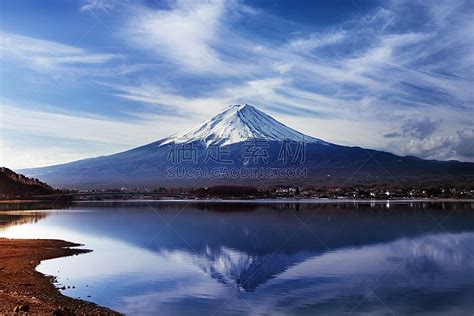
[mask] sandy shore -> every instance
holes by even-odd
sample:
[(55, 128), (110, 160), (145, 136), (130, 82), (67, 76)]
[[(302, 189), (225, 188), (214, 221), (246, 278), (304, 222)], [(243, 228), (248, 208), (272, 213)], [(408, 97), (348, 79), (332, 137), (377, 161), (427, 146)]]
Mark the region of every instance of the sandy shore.
[(22, 310), (30, 315), (120, 315), (111, 310), (86, 301), (70, 298), (63, 295), (53, 285), (53, 279), (38, 272), (34, 268), (43, 260), (86, 253), (89, 250), (68, 248), (79, 245), (59, 240), (39, 240), (11, 239), (0, 238), (0, 315), (17, 315), (26, 313), (15, 313), (15, 311)]

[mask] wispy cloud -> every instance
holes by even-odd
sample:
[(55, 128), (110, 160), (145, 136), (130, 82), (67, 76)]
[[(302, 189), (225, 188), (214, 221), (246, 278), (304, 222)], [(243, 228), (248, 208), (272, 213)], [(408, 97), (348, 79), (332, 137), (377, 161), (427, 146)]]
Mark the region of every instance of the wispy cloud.
[(83, 4), (80, 8), (81, 11), (102, 11), (106, 12), (110, 11), (113, 7), (112, 1), (110, 0), (83, 0)]
[(224, 61), (218, 46), (222, 43), (222, 37), (226, 32), (226, 24), (231, 17), (233, 12), (239, 8), (234, 2), (214, 0), (207, 1), (176, 1), (171, 9), (154, 10), (143, 7), (135, 9), (135, 14), (130, 20), (124, 32), (124, 37), (138, 47), (149, 49), (161, 57), (191, 72), (214, 72), (218, 67), (223, 74), (232, 71), (232, 65)]
[(408, 119), (401, 125), (400, 132), (394, 132), (386, 134), (385, 137), (389, 138), (398, 137), (409, 137), (421, 140), (426, 138), (432, 135), (439, 127), (441, 121), (434, 121), (429, 118), (430, 117), (426, 117), (422, 119)]
[(293, 48), (297, 50), (301, 50), (310, 51), (316, 49), (321, 48), (340, 43), (344, 40), (347, 35), (346, 31), (335, 31), (337, 32), (324, 34), (325, 33), (312, 33), (307, 36), (300, 37), (290, 40), (289, 45)]
[(39, 39), (10, 33), (0, 32), (0, 52), (3, 58), (16, 61), (22, 66), (41, 71), (50, 70), (56, 70), (61, 67), (76, 65), (90, 65), (103, 64), (109, 62), (118, 56), (114, 54), (94, 53), (89, 52), (81, 48), (62, 44), (56, 42)]
[[(421, 55), (428, 54), (441, 43), (433, 44), (442, 33), (450, 31), (442, 29), (436, 32), (421, 30), (417, 32), (409, 31), (403, 33), (390, 29), (390, 25), (402, 22), (403, 18), (388, 9), (379, 10), (367, 16), (361, 21), (349, 21), (333, 30), (296, 39), (290, 36), (287, 45), (277, 46), (265, 39), (253, 36), (249, 38), (248, 33), (225, 27), (220, 24), (223, 16), (232, 16), (231, 12), (239, 11), (237, 2), (233, 2), (231, 7), (224, 0), (210, 2), (195, 2), (191, 5), (178, 2), (172, 10), (158, 10), (150, 9), (131, 19), (142, 26), (134, 30), (139, 36), (131, 36), (136, 41), (159, 53), (163, 57), (194, 71), (204, 73), (221, 71), (221, 75), (230, 69), (238, 69), (240, 65), (252, 65), (240, 69), (240, 74), (249, 75), (255, 80), (284, 74), (286, 80), (293, 78), (299, 83), (303, 80), (315, 90), (337, 89), (354, 98), (362, 98), (370, 93), (386, 99), (385, 93), (397, 98), (399, 103), (413, 104), (421, 100), (414, 100), (407, 85), (436, 94), (437, 98), (426, 95), (425, 104), (438, 105), (452, 97), (458, 105), (473, 98), (465, 91), (472, 81), (440, 73), (436, 73), (419, 65), (427, 65), (426, 60), (419, 61)], [(322, 52), (314, 51), (309, 56), (305, 53), (319, 47), (327, 47), (329, 51)], [(431, 60), (430, 67), (442, 60), (440, 58)], [(286, 23), (274, 18), (273, 23)], [(327, 96), (334, 95), (330, 90)], [(342, 48), (336, 45), (345, 44)]]
[[(97, 117), (85, 116), (78, 113), (59, 113), (52, 108), (48, 111), (42, 110), (32, 110), (22, 109), (21, 105), (15, 104), (8, 104), (4, 102), (0, 105), (1, 120), (2, 148), (1, 152), (2, 156), (0, 163), (15, 168), (38, 166), (46, 162), (67, 162), (72, 158), (77, 159), (89, 157), (87, 155), (108, 154), (151, 142), (169, 135), (174, 128), (185, 128), (185, 123), (175, 117), (168, 117), (164, 115), (143, 115), (137, 122), (130, 122), (114, 120), (109, 117)], [(8, 141), (6, 135), (15, 135), (23, 138), (23, 146)], [(46, 140), (52, 138), (63, 141), (64, 148), (50, 144)], [(46, 150), (38, 149), (38, 138), (43, 138), (42, 142), (48, 145)], [(33, 156), (29, 147), (33, 148), (38, 154)], [(45, 153), (46, 157), (39, 154)]]

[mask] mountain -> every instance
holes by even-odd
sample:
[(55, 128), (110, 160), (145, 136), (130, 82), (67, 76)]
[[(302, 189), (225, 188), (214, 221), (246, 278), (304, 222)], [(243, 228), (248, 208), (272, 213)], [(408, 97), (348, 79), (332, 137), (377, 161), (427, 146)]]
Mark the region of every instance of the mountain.
[(223, 146), (241, 142), (251, 139), (256, 139), (270, 141), (290, 141), (325, 144), (329, 144), (321, 140), (311, 137), (301, 133), (279, 122), (263, 112), (250, 105), (247, 104), (243, 105), (234, 105), (229, 107), (211, 119), (190, 131), (177, 135), (172, 136), (164, 140), (162, 144), (176, 143), (177, 144), (188, 143), (196, 141), (201, 141), (207, 146), (214, 145)]
[(224, 184), (264, 186), (271, 185), (315, 185), (385, 183), (392, 183), (399, 185), (422, 183), (444, 183), (449, 184), (472, 183), (474, 178), (474, 163), (426, 160), (411, 156), (402, 157), (390, 153), (358, 147), (339, 146), (301, 133), (283, 124), (252, 106), (246, 105), (232, 105), (199, 126), (185, 133), (177, 134), (137, 148), (111, 155), (81, 160), (64, 164), (39, 168), (20, 170), (25, 174), (36, 177), (53, 185), (70, 188), (93, 188), (142, 187), (155, 188), (161, 186), (186, 187), (205, 187)]
[(9, 169), (4, 167), (0, 167), (0, 197), (12, 198), (19, 197), (24, 197), (34, 195), (45, 195), (54, 193), (54, 189), (48, 185), (36, 179), (25, 177), (24, 175), (18, 174)]

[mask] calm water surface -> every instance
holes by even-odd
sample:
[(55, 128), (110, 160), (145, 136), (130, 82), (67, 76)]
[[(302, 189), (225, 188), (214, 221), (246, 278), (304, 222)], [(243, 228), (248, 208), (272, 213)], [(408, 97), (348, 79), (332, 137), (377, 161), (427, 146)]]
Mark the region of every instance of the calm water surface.
[(0, 236), (15, 238), (57, 238), (84, 244), (93, 253), (41, 262), (38, 270), (46, 274), (58, 276), (58, 285), (72, 288), (61, 291), (67, 296), (83, 298), (128, 314), (193, 315), (249, 314), (264, 315), (342, 315), (474, 315), (474, 203), (356, 204), (308, 204), (148, 202), (125, 203), (80, 203), (69, 207), (42, 211), (0, 212)]

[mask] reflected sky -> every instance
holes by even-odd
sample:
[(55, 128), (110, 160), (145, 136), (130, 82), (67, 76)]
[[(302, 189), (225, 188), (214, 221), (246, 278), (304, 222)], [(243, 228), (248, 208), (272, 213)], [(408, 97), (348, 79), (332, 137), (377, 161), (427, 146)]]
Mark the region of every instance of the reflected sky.
[(380, 205), (357, 205), (347, 204), (327, 205), (188, 203), (128, 203), (108, 204), (82, 203), (63, 209), (43, 211), (32, 221), (19, 221), (0, 230), (0, 236), (15, 238), (58, 238), (81, 243), (95, 251), (83, 255), (44, 261), (37, 269), (44, 273), (58, 276), (59, 284), (72, 287), (61, 292), (67, 295), (90, 300), (128, 314), (213, 314), (260, 315), (317, 314), (332, 315), (348, 314), (359, 315), (472, 315), (474, 311), (474, 228), (473, 205), (468, 203), (428, 203)]

